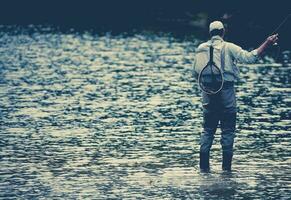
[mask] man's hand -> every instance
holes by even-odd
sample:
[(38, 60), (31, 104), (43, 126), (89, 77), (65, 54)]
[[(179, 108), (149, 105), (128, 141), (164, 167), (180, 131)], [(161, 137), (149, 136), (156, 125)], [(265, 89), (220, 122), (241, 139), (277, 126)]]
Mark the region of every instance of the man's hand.
[(278, 34), (274, 34), (274, 35), (269, 36), (266, 41), (267, 41), (268, 45), (275, 44), (278, 40)]
[(265, 50), (266, 50), (268, 46), (275, 44), (276, 44), (276, 43), (278, 40), (278, 34), (276, 34), (269, 36), (257, 49), (258, 55), (262, 55)]

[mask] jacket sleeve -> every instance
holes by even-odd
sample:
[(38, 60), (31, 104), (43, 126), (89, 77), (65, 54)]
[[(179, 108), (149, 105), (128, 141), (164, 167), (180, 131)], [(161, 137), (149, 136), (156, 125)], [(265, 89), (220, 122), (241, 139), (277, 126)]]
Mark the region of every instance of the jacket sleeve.
[(255, 63), (258, 59), (258, 55), (257, 50), (250, 51), (250, 52), (243, 49), (239, 46), (231, 43), (230, 48), (231, 53), (234, 59), (242, 63), (246, 63), (248, 64)]

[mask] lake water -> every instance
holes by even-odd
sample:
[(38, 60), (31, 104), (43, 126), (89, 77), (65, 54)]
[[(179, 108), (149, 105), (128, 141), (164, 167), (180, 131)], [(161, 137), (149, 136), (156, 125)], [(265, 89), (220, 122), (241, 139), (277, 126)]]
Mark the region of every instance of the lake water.
[(291, 119), (291, 76), (291, 67), (253, 66), (241, 66), (241, 79), (237, 86), (238, 105), (239, 110), (233, 167), (234, 171), (230, 174), (226, 174), (221, 171), (221, 148), (219, 143), (220, 131), (217, 132), (211, 155), (212, 174), (200, 174), (198, 169), (199, 151), (199, 141), (202, 120), (200, 98), (200, 92), (191, 73), (192, 61), (197, 41), (175, 39), (170, 35), (159, 35), (151, 33), (125, 34), (114, 36), (110, 34), (76, 33), (63, 33), (46, 29), (7, 27), (0, 28), (0, 125), (0, 199), (190, 199), (289, 199), (291, 194)]

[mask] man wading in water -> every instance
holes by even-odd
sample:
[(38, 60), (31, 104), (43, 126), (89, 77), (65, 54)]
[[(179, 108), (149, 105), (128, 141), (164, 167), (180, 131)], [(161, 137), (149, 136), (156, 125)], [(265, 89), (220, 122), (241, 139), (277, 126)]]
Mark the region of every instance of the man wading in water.
[[(265, 51), (267, 47), (275, 43), (278, 39), (278, 34), (273, 35), (268, 37), (265, 42), (261, 44), (258, 48), (250, 52), (244, 50), (240, 47), (232, 43), (226, 42), (223, 39), (225, 32), (223, 24), (219, 21), (214, 21), (209, 25), (210, 40), (202, 44), (197, 48), (195, 58), (194, 68), (197, 76), (197, 69), (203, 68), (209, 62), (209, 50), (211, 43), (214, 49), (213, 59), (216, 64), (221, 63), (222, 56), (224, 56), (224, 69), (223, 73), (224, 81), (223, 87), (217, 94), (208, 94), (202, 91), (203, 109), (203, 131), (200, 140), (200, 170), (203, 172), (208, 172), (210, 168), (209, 165), (209, 159), (210, 151), (218, 124), (220, 122), (221, 132), (221, 142), (223, 154), (222, 169), (227, 171), (231, 171), (231, 165), (233, 154), (233, 146), (235, 134), (236, 116), (237, 111), (236, 108), (236, 99), (235, 95), (234, 82), (239, 76), (239, 71), (236, 66), (236, 62), (249, 63), (255, 62), (260, 55)], [(223, 47), (224, 49), (224, 55), (220, 53)]]

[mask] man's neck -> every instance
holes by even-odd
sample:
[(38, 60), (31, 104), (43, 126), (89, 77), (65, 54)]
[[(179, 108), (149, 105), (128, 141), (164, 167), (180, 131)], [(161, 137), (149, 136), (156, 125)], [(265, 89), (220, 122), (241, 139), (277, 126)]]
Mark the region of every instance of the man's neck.
[(218, 35), (214, 35), (216, 36), (212, 36), (211, 39), (212, 40), (223, 40), (223, 37), (222, 37)]

